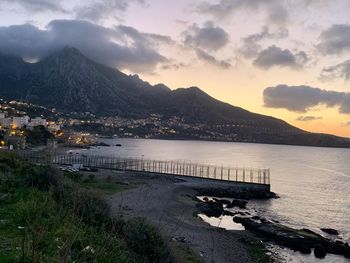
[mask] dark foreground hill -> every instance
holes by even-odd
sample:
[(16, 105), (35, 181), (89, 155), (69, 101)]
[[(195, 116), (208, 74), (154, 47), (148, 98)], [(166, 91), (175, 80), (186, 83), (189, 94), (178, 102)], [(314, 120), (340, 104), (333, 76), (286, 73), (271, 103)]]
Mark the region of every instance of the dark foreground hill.
[(218, 125), (227, 125), (226, 133), (235, 132), (238, 141), (243, 138), (248, 141), (271, 143), (347, 147), (350, 145), (348, 140), (334, 136), (328, 135), (307, 133), (281, 120), (271, 117), (253, 113), (217, 100), (211, 97), (197, 87), (183, 88), (172, 90), (161, 84), (153, 86), (136, 76), (127, 75), (117, 70), (99, 64), (87, 58), (76, 49), (67, 47), (56, 52), (36, 63), (25, 63), (21, 58), (4, 55), (0, 56), (0, 96), (6, 100), (20, 99), (41, 105), (52, 107), (64, 112), (87, 112), (100, 116), (119, 116), (127, 118), (139, 118), (146, 117), (153, 113), (159, 114), (166, 117), (177, 116), (184, 118), (187, 123), (199, 123), (214, 127)]

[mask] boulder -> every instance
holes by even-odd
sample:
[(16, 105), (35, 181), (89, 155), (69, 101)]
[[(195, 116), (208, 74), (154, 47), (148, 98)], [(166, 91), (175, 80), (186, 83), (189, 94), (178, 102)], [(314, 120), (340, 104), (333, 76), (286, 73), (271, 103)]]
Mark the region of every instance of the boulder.
[(238, 208), (245, 209), (248, 202), (249, 201), (238, 199), (234, 199), (231, 203), (227, 205), (227, 208), (240, 207)]
[(325, 258), (325, 257), (327, 254), (327, 252), (325, 248), (322, 244), (316, 244), (314, 248), (314, 254), (316, 258), (320, 258), (321, 259)]
[(96, 145), (99, 146), (105, 147), (109, 147), (111, 146), (103, 142), (100, 142)]
[(224, 205), (230, 205), (231, 203), (231, 201), (225, 199), (221, 199), (213, 198), (215, 202), (222, 203)]
[(225, 188), (197, 188), (198, 195), (207, 196), (212, 196), (226, 198), (247, 199), (245, 200), (254, 199), (263, 199), (278, 198), (278, 196), (274, 193), (267, 190), (254, 189), (248, 188), (243, 188), (237, 189), (237, 187), (229, 187)]
[(223, 208), (223, 204), (212, 201), (208, 201), (210, 202), (200, 203), (199, 203), (196, 205), (199, 211), (209, 217), (219, 217), (223, 214), (224, 210)]
[(328, 234), (333, 235), (339, 235), (339, 232), (337, 230), (330, 228), (321, 228), (322, 231)]
[(233, 216), (237, 214), (232, 212), (231, 212), (227, 210), (224, 210), (223, 213), (223, 215), (229, 216)]

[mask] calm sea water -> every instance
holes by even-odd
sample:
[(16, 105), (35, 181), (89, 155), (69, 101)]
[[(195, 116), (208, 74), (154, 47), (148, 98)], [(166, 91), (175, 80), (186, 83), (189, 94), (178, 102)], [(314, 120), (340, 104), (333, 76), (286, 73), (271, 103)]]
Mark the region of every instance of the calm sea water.
[[(335, 228), (341, 232), (340, 237), (345, 241), (350, 241), (350, 149), (323, 148), (258, 144), (218, 142), (188, 141), (147, 140), (138, 139), (104, 139), (103, 142), (113, 145), (120, 143), (123, 147), (103, 147), (86, 150), (87, 154), (101, 155), (105, 156), (136, 157), (148, 159), (175, 160), (191, 160), (210, 164), (225, 165), (254, 168), (271, 168), (271, 177), (272, 191), (276, 192), (281, 198), (262, 202), (253, 202), (249, 205), (258, 208), (258, 212), (269, 218), (277, 219), (283, 223), (296, 228), (308, 228), (321, 233), (319, 229), (323, 227)], [(299, 262), (309, 262), (302, 259)], [(334, 262), (347, 262), (335, 260)]]

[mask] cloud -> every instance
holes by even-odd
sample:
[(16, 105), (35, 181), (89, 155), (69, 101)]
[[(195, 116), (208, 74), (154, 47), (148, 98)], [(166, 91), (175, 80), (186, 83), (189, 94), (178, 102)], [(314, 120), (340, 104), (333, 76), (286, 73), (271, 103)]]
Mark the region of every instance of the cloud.
[(269, 27), (265, 26), (260, 33), (254, 34), (249, 35), (243, 39), (243, 44), (241, 48), (237, 51), (241, 54), (246, 58), (251, 58), (256, 57), (259, 53), (261, 51), (262, 47), (260, 44), (260, 42), (266, 39), (272, 39), (276, 40), (288, 37), (289, 34), (288, 29), (284, 28), (283, 27), (278, 29), (277, 32), (270, 32)]
[(289, 67), (293, 69), (299, 69), (303, 67), (309, 60), (308, 56), (304, 51), (300, 51), (296, 53), (292, 53), (289, 49), (282, 49), (274, 45), (264, 50), (259, 53), (257, 58), (253, 62), (254, 65), (263, 69), (269, 69), (274, 66), (283, 67)]
[(300, 116), (295, 120), (303, 122), (307, 122), (312, 121), (319, 120), (323, 119), (323, 117), (309, 116)]
[(341, 63), (330, 67), (326, 67), (322, 70), (320, 78), (321, 81), (329, 81), (333, 80), (337, 78), (342, 78), (349, 82), (350, 78), (350, 60), (348, 60)]
[(225, 30), (217, 26), (215, 26), (213, 22), (209, 21), (200, 26), (193, 24), (188, 26), (186, 31), (182, 32), (183, 40), (183, 44), (186, 48), (194, 51), (198, 59), (215, 66), (226, 69), (232, 66), (228, 60), (222, 60), (218, 59), (213, 55), (211, 53), (215, 52), (225, 47), (229, 42), (229, 36)]
[(339, 107), (339, 113), (350, 114), (350, 93), (332, 91), (324, 90), (307, 86), (298, 86), (278, 85), (278, 86), (266, 88), (263, 93), (264, 105), (265, 107), (274, 108), (283, 108), (295, 112), (306, 112), (312, 108), (320, 105), (328, 107)]
[(200, 4), (196, 7), (195, 11), (201, 14), (209, 14), (213, 16), (217, 19), (220, 19), (228, 17), (232, 15), (236, 12), (243, 9), (256, 12), (262, 9), (266, 12), (266, 14), (268, 21), (274, 23), (281, 24), (285, 23), (288, 17), (288, 13), (282, 1), (278, 0), (266, 0), (262, 1), (260, 0), (220, 0), (219, 3), (214, 4), (210, 2), (205, 2)]
[(332, 26), (326, 30), (322, 32), (320, 36), (321, 40), (321, 41), (317, 46), (321, 53), (327, 55), (342, 54), (343, 52), (350, 51), (350, 25), (346, 24), (338, 24)]
[(131, 3), (136, 3), (143, 4), (146, 2), (143, 0), (102, 0), (98, 1), (97, 0), (93, 1), (86, 1), (84, 4), (76, 6), (74, 9), (76, 13), (76, 17), (79, 19), (85, 19), (96, 22), (99, 22), (107, 18), (112, 17), (118, 20), (120, 20), (119, 16), (121, 12), (125, 12), (129, 7)]
[(350, 126), (350, 121), (349, 121), (345, 123), (344, 126)]
[(179, 62), (180, 63), (177, 63), (173, 62), (175, 63), (171, 63), (163, 64), (161, 67), (161, 69), (166, 70), (178, 70), (182, 68), (187, 67), (187, 65), (183, 63)]
[(62, 5), (62, 0), (54, 0), (56, 1), (48, 0), (1, 0), (0, 3), (0, 8), (5, 6), (6, 7), (17, 6), (31, 12), (40, 12), (51, 11), (66, 12)]
[(202, 60), (210, 64), (220, 67), (224, 69), (227, 69), (231, 67), (231, 65), (229, 61), (223, 60), (219, 60), (213, 56), (203, 50), (199, 48), (197, 48), (196, 51), (197, 57)]
[(187, 46), (199, 48), (209, 51), (216, 51), (226, 46), (229, 42), (229, 36), (225, 30), (220, 27), (214, 25), (214, 22), (208, 21), (201, 27), (196, 24), (193, 24), (185, 31), (182, 34), (184, 38), (183, 43)]
[(121, 25), (113, 28), (108, 28), (85, 21), (73, 20), (54, 20), (50, 22), (45, 30), (41, 30), (35, 26), (27, 24), (18, 26), (0, 27), (0, 53), (16, 55), (25, 58), (43, 58), (55, 50), (63, 48), (65, 46), (71, 46), (77, 48), (87, 56), (96, 61), (103, 64), (121, 69), (128, 69), (135, 72), (151, 72), (160, 64), (168, 62), (168, 59), (160, 54), (157, 49), (157, 45), (161, 45), (167, 42), (171, 42), (171, 39), (167, 37), (153, 34), (143, 33), (131, 27)]

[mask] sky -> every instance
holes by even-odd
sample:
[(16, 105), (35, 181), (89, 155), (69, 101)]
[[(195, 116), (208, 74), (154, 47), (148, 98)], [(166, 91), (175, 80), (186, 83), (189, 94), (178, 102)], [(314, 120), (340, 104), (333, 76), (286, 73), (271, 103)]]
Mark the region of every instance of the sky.
[(277, 117), (308, 131), (327, 133), (350, 137), (350, 15), (350, 0), (213, 0), (209, 1), (191, 0), (84, 0), (0, 0), (0, 53), (20, 56), (28, 62), (34, 62), (65, 46), (73, 46), (92, 59), (98, 62), (118, 69), (128, 74), (136, 74), (153, 84), (163, 83), (173, 89), (184, 87), (197, 86), (215, 98), (246, 109), (250, 111)]

